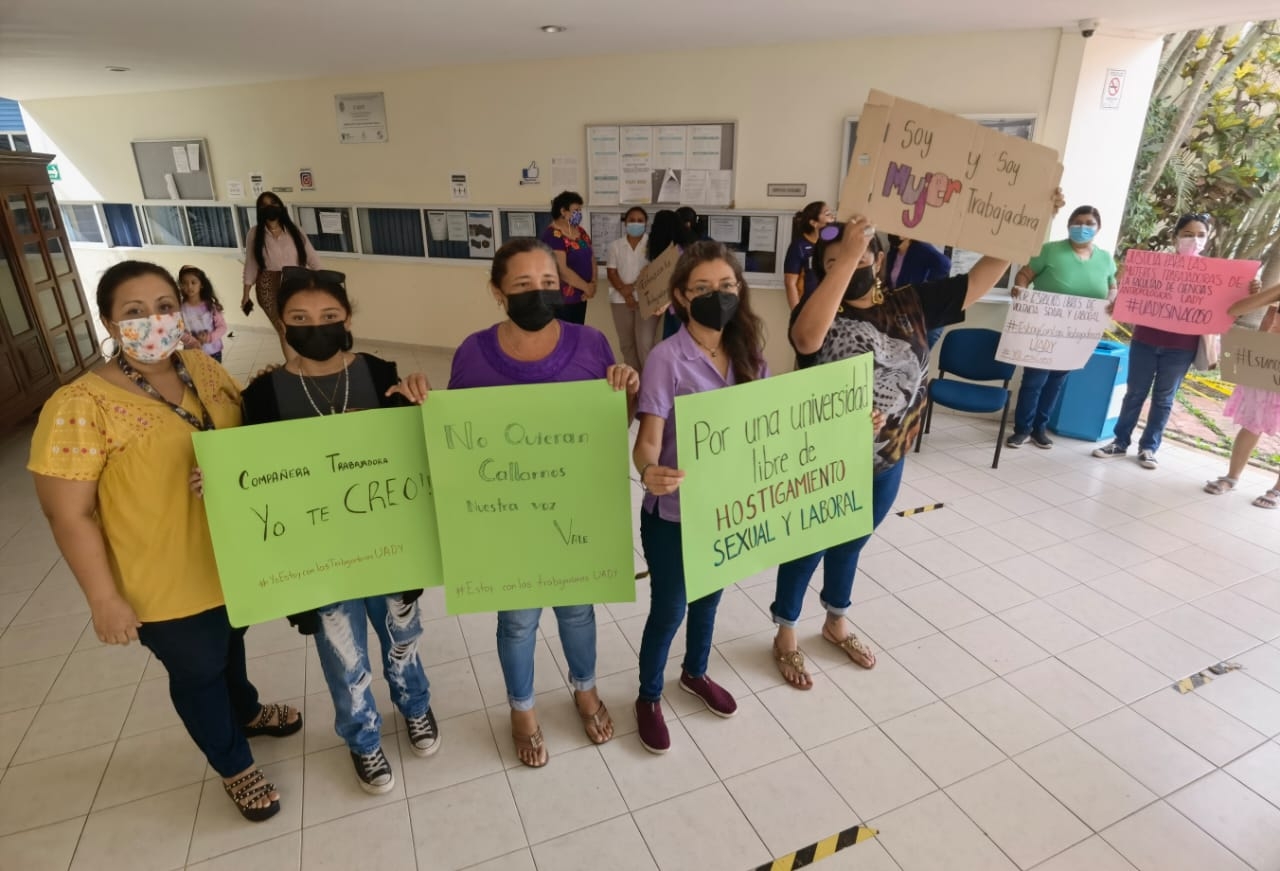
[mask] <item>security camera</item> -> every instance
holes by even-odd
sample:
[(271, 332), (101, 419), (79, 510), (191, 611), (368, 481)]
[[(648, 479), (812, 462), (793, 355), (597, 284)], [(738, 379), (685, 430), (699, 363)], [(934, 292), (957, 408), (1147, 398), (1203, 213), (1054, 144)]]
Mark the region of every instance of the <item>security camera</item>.
[(1094, 35), (1101, 23), (1099, 19), (1081, 19), (1078, 24), (1081, 34), (1084, 38), (1089, 38)]

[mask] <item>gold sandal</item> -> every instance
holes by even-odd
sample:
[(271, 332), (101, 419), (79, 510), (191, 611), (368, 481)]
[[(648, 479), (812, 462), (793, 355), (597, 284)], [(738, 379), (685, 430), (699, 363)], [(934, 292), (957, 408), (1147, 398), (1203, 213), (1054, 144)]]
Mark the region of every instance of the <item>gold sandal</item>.
[[(549, 755), (546, 749), (542, 731), (539, 725), (533, 734), (521, 735), (513, 731), (512, 736), (517, 755), (522, 764), (532, 768), (541, 768), (549, 762)], [(535, 761), (531, 763), (526, 756), (521, 754), (530, 754)]]
[(784, 679), (789, 685), (801, 690), (810, 690), (813, 685), (812, 678), (805, 668), (805, 658), (803, 653), (798, 650), (783, 652), (774, 643), (773, 650), (774, 658), (780, 673)]
[(579, 710), (579, 716), (583, 724), (584, 730), (590, 740), (597, 745), (608, 742), (613, 737), (612, 730), (613, 722), (605, 705), (602, 700), (596, 710), (590, 714), (584, 714)]
[(824, 631), (823, 638), (832, 644), (842, 649), (854, 663), (865, 669), (873, 669), (876, 663), (876, 657), (871, 651), (854, 633), (850, 633), (844, 638), (838, 641), (829, 637)]

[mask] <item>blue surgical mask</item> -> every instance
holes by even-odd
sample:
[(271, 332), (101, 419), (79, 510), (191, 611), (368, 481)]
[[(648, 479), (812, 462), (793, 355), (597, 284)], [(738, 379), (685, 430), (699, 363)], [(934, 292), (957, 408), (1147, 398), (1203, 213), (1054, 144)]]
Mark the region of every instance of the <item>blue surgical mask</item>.
[(626, 231), (629, 236), (634, 237), (640, 237), (644, 235), (646, 225), (643, 223), (631, 222), (626, 224)]
[(580, 226), (584, 214), (579, 209), (571, 212), (569, 219), (569, 224), (574, 227)]
[(1090, 225), (1073, 225), (1068, 228), (1070, 241), (1074, 243), (1081, 244), (1091, 242), (1097, 233), (1097, 227)]

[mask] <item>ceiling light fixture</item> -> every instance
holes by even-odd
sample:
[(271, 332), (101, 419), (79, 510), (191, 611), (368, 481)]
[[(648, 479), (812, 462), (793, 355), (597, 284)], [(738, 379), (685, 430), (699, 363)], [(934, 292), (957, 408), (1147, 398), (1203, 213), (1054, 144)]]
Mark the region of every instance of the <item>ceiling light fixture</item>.
[(119, 73), (129, 72), (131, 68), (120, 66), (107, 66), (105, 69), (110, 72)]
[(556, 34), (564, 32), (568, 29), (566, 26), (550, 24), (539, 27), (541, 31), (548, 34)]

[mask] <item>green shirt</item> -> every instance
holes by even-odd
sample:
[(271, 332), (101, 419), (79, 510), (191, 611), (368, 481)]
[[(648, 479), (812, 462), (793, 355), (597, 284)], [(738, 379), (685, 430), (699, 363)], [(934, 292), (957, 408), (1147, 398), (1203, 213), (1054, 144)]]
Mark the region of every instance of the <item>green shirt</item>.
[(1092, 256), (1087, 260), (1080, 260), (1068, 239), (1045, 243), (1038, 255), (1032, 258), (1028, 265), (1034, 274), (1033, 286), (1039, 290), (1092, 298), (1106, 299), (1110, 288), (1115, 285), (1116, 265), (1110, 253), (1096, 246), (1092, 250)]

